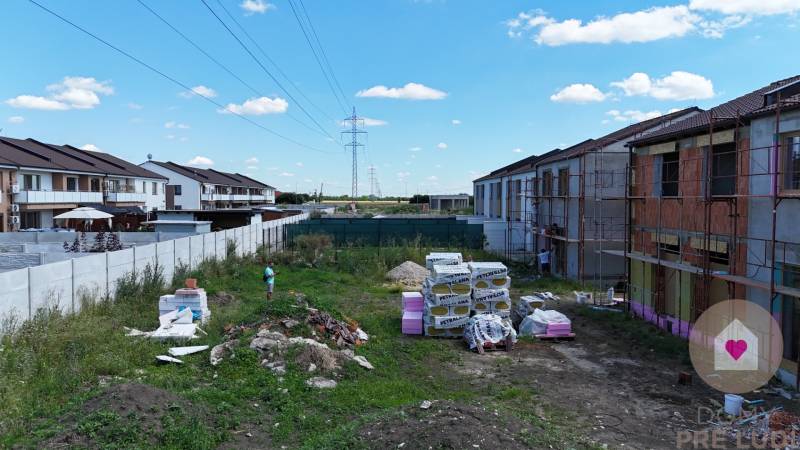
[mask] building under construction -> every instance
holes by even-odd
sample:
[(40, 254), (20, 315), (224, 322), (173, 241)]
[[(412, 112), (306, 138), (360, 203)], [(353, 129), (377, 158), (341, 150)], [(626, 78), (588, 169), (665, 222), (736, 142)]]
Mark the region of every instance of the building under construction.
[(475, 219), (483, 222), (489, 248), (511, 259), (533, 262), (539, 249), (551, 250), (553, 274), (603, 288), (613, 285), (625, 290), (631, 312), (677, 335), (686, 337), (698, 315), (717, 302), (737, 297), (753, 301), (770, 311), (783, 328), (784, 358), (779, 375), (788, 382), (796, 383), (800, 348), (800, 234), (792, 224), (800, 219), (800, 76), (775, 82), (708, 110), (690, 108), (618, 130), (606, 136), (516, 162), (475, 181)]

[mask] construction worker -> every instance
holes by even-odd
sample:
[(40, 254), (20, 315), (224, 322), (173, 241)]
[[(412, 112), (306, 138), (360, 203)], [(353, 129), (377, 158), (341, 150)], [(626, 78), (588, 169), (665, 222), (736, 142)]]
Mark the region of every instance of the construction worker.
[(550, 252), (542, 248), (539, 253), (538, 257), (541, 268), (541, 273), (544, 275), (550, 275)]
[(263, 274), (263, 280), (266, 284), (267, 292), (267, 300), (271, 300), (274, 289), (274, 284), (276, 273), (273, 267), (273, 260), (269, 260)]

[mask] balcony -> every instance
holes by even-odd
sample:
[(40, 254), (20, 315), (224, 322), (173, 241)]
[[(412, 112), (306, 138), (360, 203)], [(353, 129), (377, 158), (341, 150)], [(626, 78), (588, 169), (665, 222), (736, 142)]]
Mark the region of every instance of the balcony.
[(246, 194), (234, 194), (230, 196), (232, 201), (247, 201), (252, 197)]
[(229, 194), (213, 193), (201, 193), (201, 201), (230, 201), (233, 196)]
[(103, 194), (99, 192), (58, 191), (42, 191), (24, 190), (14, 195), (14, 203), (21, 204), (65, 204), (88, 203), (103, 203)]
[(146, 203), (146, 198), (147, 194), (143, 193), (129, 192), (106, 192), (106, 201), (116, 203)]

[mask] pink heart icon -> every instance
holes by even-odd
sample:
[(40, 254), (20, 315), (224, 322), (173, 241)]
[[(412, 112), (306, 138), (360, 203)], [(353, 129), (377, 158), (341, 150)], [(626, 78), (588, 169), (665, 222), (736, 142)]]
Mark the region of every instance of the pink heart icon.
[(744, 353), (748, 347), (746, 340), (734, 340), (730, 339), (725, 344), (725, 349), (731, 356), (734, 360), (738, 360)]

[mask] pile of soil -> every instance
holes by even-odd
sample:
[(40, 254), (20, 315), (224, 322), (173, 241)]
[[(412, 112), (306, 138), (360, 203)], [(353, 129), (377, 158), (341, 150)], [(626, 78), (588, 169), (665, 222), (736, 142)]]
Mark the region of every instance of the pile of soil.
[(422, 409), (417, 406), (405, 408), (401, 414), (375, 421), (361, 428), (358, 435), (369, 448), (383, 449), (388, 448), (411, 448), (460, 449), (477, 448), (528, 449), (528, 445), (521, 441), (521, 433), (536, 432), (517, 419), (483, 407), (449, 402), (436, 402), (428, 409)]
[(424, 267), (411, 261), (406, 261), (386, 273), (386, 279), (408, 286), (421, 286), (426, 277), (429, 275), (429, 271)]
[(162, 419), (173, 410), (180, 409), (182, 415), (192, 415), (199, 417), (197, 408), (186, 400), (165, 390), (142, 384), (134, 383), (126, 383), (111, 386), (97, 396), (89, 400), (76, 412), (65, 415), (60, 421), (62, 432), (48, 440), (44, 447), (49, 448), (97, 448), (99, 443), (94, 439), (95, 433), (80, 426), (95, 413), (114, 413), (122, 420), (126, 422), (130, 421), (129, 417), (135, 417), (136, 424), (142, 430), (149, 430), (148, 435), (153, 436), (153, 444), (157, 443), (156, 439), (163, 431)]

